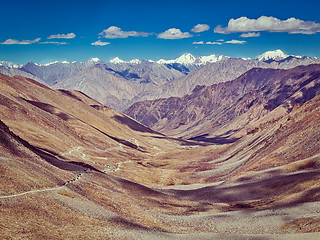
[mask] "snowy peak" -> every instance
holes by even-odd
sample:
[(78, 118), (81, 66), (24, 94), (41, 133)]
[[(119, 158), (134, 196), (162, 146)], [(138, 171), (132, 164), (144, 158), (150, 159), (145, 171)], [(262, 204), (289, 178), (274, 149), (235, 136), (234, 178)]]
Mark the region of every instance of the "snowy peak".
[(9, 69), (12, 68), (20, 68), (22, 65), (11, 63), (13, 62), (0, 61), (0, 66), (2, 66)]
[(91, 58), (89, 61), (96, 63), (98, 63), (102, 61), (98, 58)]
[(260, 61), (273, 61), (271, 60), (275, 61), (279, 61), (284, 59), (290, 56), (284, 53), (279, 49), (278, 50), (272, 51), (268, 51), (258, 56), (257, 59)]
[(136, 65), (140, 64), (144, 61), (146, 60), (134, 59), (128, 61), (124, 61), (117, 57), (109, 61), (109, 63), (116, 64), (127, 64)]
[(172, 61), (174, 60), (167, 60), (161, 59), (157, 61), (156, 62), (156, 63), (161, 64), (166, 64), (171, 62)]
[(187, 54), (184, 54), (178, 58), (173, 60), (167, 60), (161, 59), (156, 63), (163, 64), (169, 64), (178, 63), (186, 66), (190, 65), (194, 65), (199, 66), (209, 63), (211, 63), (219, 61), (224, 57), (222, 56), (213, 55), (196, 57), (189, 53), (185, 53)]
[[(89, 59), (83, 62), (80, 63), (85, 64), (89, 66), (90, 66), (102, 63), (104, 62), (98, 58), (92, 58), (90, 59)], [(74, 63), (79, 63), (77, 62), (71, 62)]]
[[(88, 64), (96, 64), (102, 62), (99, 58), (92, 58), (87, 60), (83, 62), (81, 62), (73, 61), (71, 64), (85, 63)], [(44, 64), (34, 63), (32, 64), (35, 64), (37, 66), (50, 66), (56, 64), (69, 64), (71, 63), (67, 61), (54, 61), (52, 62)]]
[(196, 59), (195, 63), (199, 65), (203, 65), (204, 64), (216, 62), (221, 60), (223, 57), (222, 55), (218, 56), (213, 54), (214, 55), (206, 56), (201, 56)]
[(44, 64), (41, 64), (33, 62), (29, 62), (25, 65), (22, 66), (26, 66), (27, 64), (31, 65), (35, 65), (39, 67), (41, 67), (45, 66), (45, 67), (56, 64), (71, 64), (67, 61), (58, 62), (60, 61), (55, 61), (53, 62), (48, 63)]
[(171, 60), (167, 60), (161, 59), (156, 62), (159, 64), (169, 64), (178, 63), (184, 65), (189, 65), (194, 64), (194, 63), (196, 59), (193, 55), (189, 53), (186, 53), (176, 59)]
[(129, 61), (127, 61), (127, 63), (132, 64), (140, 64), (142, 61), (138, 59), (133, 59)]
[(175, 60), (176, 63), (179, 63), (183, 65), (194, 64), (194, 63), (196, 60), (196, 59), (192, 54), (188, 53), (184, 54)]
[(115, 64), (124, 63), (126, 62), (117, 57), (116, 57), (111, 60), (108, 62)]

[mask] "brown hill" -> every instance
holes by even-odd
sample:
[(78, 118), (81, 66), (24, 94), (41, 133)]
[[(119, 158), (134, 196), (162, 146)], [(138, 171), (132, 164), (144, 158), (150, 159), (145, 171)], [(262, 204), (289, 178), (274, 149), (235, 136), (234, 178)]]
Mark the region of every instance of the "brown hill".
[[(2, 239), (160, 239), (192, 239), (196, 238), (211, 239), (278, 239), (317, 238), (320, 225), (319, 197), (320, 127), (319, 123), (320, 101), (317, 96), (302, 104), (298, 104), (287, 114), (283, 113), (273, 120), (261, 119), (261, 123), (252, 123), (250, 130), (236, 142), (225, 144), (200, 143), (170, 138), (156, 132), (76, 91), (52, 90), (30, 79), (0, 75), (0, 205), (0, 235)], [(269, 113), (277, 113), (279, 106)]]

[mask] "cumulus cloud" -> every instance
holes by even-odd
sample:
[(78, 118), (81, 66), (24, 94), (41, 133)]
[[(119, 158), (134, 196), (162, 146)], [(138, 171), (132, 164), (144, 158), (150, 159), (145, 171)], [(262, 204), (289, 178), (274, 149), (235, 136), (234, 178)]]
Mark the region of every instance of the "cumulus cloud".
[(0, 44), (7, 45), (12, 45), (16, 44), (23, 45), (27, 45), (39, 42), (41, 39), (42, 38), (37, 38), (33, 40), (22, 40), (22, 41), (14, 39), (8, 39), (5, 41)]
[(259, 37), (260, 36), (260, 32), (256, 33), (257, 32), (250, 32), (248, 33), (244, 33), (240, 35), (240, 37), (247, 38), (255, 37)]
[(211, 41), (205, 43), (208, 45), (222, 45), (222, 43), (220, 42), (209, 42)]
[(198, 33), (202, 32), (207, 31), (210, 29), (210, 26), (206, 24), (199, 24), (195, 26), (194, 26), (192, 30), (190, 31)]
[(235, 19), (230, 19), (227, 27), (223, 28), (219, 24), (214, 30), (214, 32), (219, 33), (226, 34), (240, 32), (257, 32), (261, 31), (278, 32), (287, 32), (293, 34), (314, 34), (320, 31), (320, 24), (312, 21), (304, 21), (293, 17), (286, 20), (281, 20), (277, 18), (273, 17), (262, 16), (257, 19), (250, 19), (246, 17), (242, 17)]
[(115, 26), (112, 26), (107, 29), (103, 30), (99, 35), (100, 35), (105, 38), (114, 39), (120, 38), (137, 37), (146, 37), (153, 34), (144, 32), (128, 31), (124, 31), (120, 28)]
[(77, 36), (73, 33), (70, 33), (66, 34), (55, 34), (48, 37), (47, 39), (72, 39), (76, 37)]
[(229, 41), (225, 41), (225, 43), (234, 44), (243, 44), (247, 42), (245, 41), (235, 40), (231, 40)]
[(223, 39), (219, 39), (215, 41), (219, 41), (223, 42), (225, 40)]
[(164, 32), (159, 34), (157, 38), (164, 39), (178, 39), (189, 38), (193, 36), (193, 35), (187, 32), (181, 32), (181, 30), (180, 29), (172, 28)]
[(98, 46), (105, 46), (110, 44), (110, 42), (101, 42), (99, 39), (98, 41), (91, 43), (91, 45)]
[(46, 42), (39, 42), (39, 44), (49, 44), (64, 45), (68, 43), (64, 42), (58, 42), (52, 41), (48, 41)]
[(204, 42), (202, 41), (198, 41), (200, 42), (194, 42), (191, 44), (200, 45), (204, 44)]

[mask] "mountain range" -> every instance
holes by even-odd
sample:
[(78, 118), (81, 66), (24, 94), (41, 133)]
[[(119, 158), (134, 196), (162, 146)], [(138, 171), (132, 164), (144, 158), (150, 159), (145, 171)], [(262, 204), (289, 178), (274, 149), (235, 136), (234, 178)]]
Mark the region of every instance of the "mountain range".
[[(32, 79), (19, 76), (11, 77), (0, 73), (0, 204), (0, 239), (40, 239), (44, 238), (61, 239), (260, 239), (319, 239), (320, 167), (320, 64), (312, 64), (288, 69), (253, 68), (233, 80), (205, 86), (199, 86), (185, 96), (137, 103), (130, 108), (142, 122), (177, 138), (160, 133), (119, 112), (107, 107), (79, 91), (53, 89)], [(91, 67), (97, 76), (106, 73), (94, 63)], [(119, 74), (109, 70), (110, 78)], [(213, 63), (203, 65), (204, 69)]]
[(100, 102), (117, 110), (123, 111), (136, 102), (174, 96), (182, 96), (193, 90), (198, 85), (211, 85), (215, 83), (223, 82), (232, 80), (254, 67), (287, 69), (300, 65), (306, 65), (314, 63), (320, 63), (320, 59), (315, 58), (286, 55), (280, 50), (266, 52), (258, 57), (258, 59), (246, 59), (212, 55), (208, 56), (195, 57), (188, 53), (183, 55), (176, 59), (172, 60), (160, 60), (156, 62), (149, 60), (141, 60), (135, 59), (128, 61), (124, 61), (118, 58), (114, 58), (110, 62), (106, 63), (97, 58), (93, 58), (83, 62), (54, 62), (46, 64), (39, 64), (31, 62), (24, 65), (16, 65), (12, 63), (4, 62), (0, 62), (0, 72), (10, 76), (19, 75), (34, 79), (53, 88), (59, 88), (67, 90), (79, 90)]
[(191, 92), (182, 97), (174, 97), (138, 102), (132, 105), (125, 113), (147, 126), (153, 129), (172, 136), (177, 136), (192, 139), (201, 139), (204, 141), (220, 136), (227, 136), (227, 138), (234, 138), (241, 137), (248, 132), (245, 130), (249, 128), (248, 122), (255, 118), (260, 119), (266, 116), (278, 117), (288, 113), (293, 109), (296, 104), (302, 104), (320, 94), (320, 64), (313, 64), (315, 65), (299, 66), (289, 70), (277, 69), (253, 68), (234, 80), (220, 83), (209, 86), (198, 86)]

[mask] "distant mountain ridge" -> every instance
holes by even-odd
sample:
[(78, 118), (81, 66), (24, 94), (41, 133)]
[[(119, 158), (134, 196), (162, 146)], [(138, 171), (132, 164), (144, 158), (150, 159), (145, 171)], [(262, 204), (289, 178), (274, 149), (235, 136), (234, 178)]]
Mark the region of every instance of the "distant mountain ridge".
[(299, 66), (288, 70), (280, 69), (253, 68), (234, 80), (220, 83), (209, 86), (198, 86), (190, 93), (182, 97), (174, 97), (138, 102), (131, 106), (125, 113), (138, 121), (151, 128), (169, 135), (204, 140), (211, 136), (224, 135), (240, 137), (247, 133), (244, 128), (249, 121), (255, 122), (252, 119), (261, 119), (270, 112), (275, 110), (273, 118), (281, 116), (291, 111), (296, 104), (302, 104), (320, 95), (320, 63), (306, 66)]
[(215, 55), (195, 57), (189, 53), (184, 54), (176, 59), (168, 60), (161, 59), (157, 61), (133, 59), (128, 61), (124, 61), (117, 57), (106, 63), (96, 57), (82, 62), (77, 62), (57, 61), (45, 64), (41, 64), (30, 62), (24, 65), (20, 65), (7, 62), (0, 62), (0, 72), (10, 76), (19, 75), (34, 79), (53, 88), (59, 88), (69, 90), (79, 90), (106, 105), (121, 111), (125, 110), (135, 102), (145, 100), (151, 100), (159, 98), (175, 96), (182, 96), (191, 91), (198, 85), (211, 85), (215, 83), (229, 81), (239, 76), (254, 67), (287, 69), (301, 65), (306, 65), (314, 63), (320, 63), (320, 59), (314, 58), (289, 55), (284, 54), (280, 49), (275, 51), (269, 51), (261, 55), (256, 59), (233, 58), (220, 55)]

